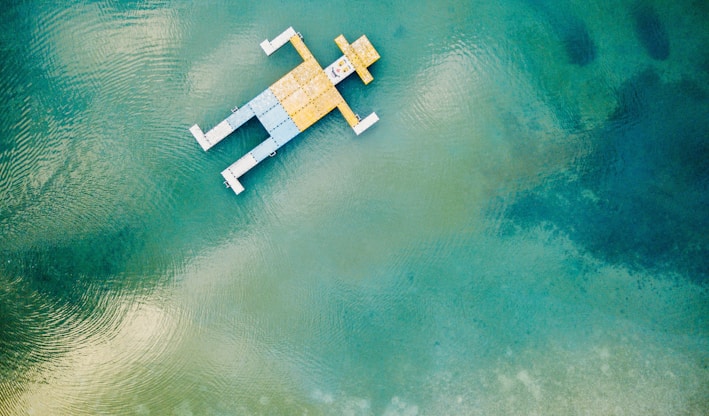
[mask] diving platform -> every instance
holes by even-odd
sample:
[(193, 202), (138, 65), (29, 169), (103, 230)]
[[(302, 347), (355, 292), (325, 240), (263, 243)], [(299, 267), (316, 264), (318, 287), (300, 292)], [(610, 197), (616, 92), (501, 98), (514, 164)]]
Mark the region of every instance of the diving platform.
[(303, 62), (240, 108), (235, 108), (231, 115), (205, 133), (196, 123), (189, 129), (203, 150), (207, 151), (230, 135), (234, 131), (254, 117), (260, 121), (270, 136), (222, 172), (225, 184), (238, 194), (245, 190), (238, 179), (266, 158), (274, 156), (277, 150), (337, 107), (357, 136), (380, 120), (374, 111), (363, 119), (354, 113), (335, 86), (344, 79), (356, 72), (366, 85), (374, 79), (367, 68), (381, 58), (366, 36), (362, 36), (350, 45), (342, 34), (334, 40), (344, 55), (323, 69), (304, 43), (300, 34), (290, 27), (271, 41), (265, 40), (259, 44), (266, 54), (270, 55), (287, 43), (291, 43), (300, 56)]

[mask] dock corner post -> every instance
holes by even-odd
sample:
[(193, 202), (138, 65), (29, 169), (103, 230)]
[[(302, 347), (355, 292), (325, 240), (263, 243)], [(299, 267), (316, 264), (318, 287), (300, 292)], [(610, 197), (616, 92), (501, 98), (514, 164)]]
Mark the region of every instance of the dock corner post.
[(194, 124), (189, 130), (200, 145), (205, 151), (212, 147), (211, 143), (207, 139), (204, 133), (198, 124)]
[(271, 41), (267, 40), (261, 41), (260, 45), (264, 52), (269, 56), (290, 40), (290, 38), (297, 35), (293, 27), (289, 27), (275, 38)]
[(370, 127), (378, 121), (379, 121), (377, 114), (373, 112), (363, 119), (352, 128), (358, 136), (359, 135)]
[(229, 170), (222, 171), (222, 176), (225, 180), (224, 182), (227, 187), (232, 189), (237, 195), (241, 193), (245, 190), (244, 186), (241, 183), (236, 176), (232, 174)]

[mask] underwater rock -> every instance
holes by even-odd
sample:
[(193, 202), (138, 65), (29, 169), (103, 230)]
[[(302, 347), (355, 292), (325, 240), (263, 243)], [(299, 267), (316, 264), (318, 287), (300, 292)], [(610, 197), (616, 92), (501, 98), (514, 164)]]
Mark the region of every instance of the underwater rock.
[(574, 16), (568, 16), (561, 20), (561, 24), (557, 26), (557, 30), (565, 48), (570, 63), (581, 66), (584, 66), (594, 61), (596, 56), (596, 48), (592, 39), (584, 22)]
[(650, 57), (656, 60), (664, 60), (668, 58), (670, 53), (670, 46), (668, 34), (660, 18), (653, 8), (647, 5), (638, 5), (632, 11), (632, 15), (635, 21), (635, 31), (641, 43)]
[(565, 11), (556, 4), (549, 6), (545, 0), (525, 0), (526, 4), (544, 15), (550, 26), (563, 45), (570, 63), (580, 66), (584, 66), (594, 61), (596, 56), (596, 47), (584, 21), (576, 16)]

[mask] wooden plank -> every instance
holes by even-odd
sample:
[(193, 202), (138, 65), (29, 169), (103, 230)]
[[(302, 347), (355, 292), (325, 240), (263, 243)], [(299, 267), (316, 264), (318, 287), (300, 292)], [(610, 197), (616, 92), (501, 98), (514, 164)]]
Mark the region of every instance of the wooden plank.
[(304, 43), (302, 39), (297, 35), (290, 37), (290, 41), (298, 53), (304, 61), (314, 59), (314, 57), (307, 47)]
[(344, 100), (336, 106), (344, 117), (350, 126), (353, 127), (359, 123), (359, 121), (357, 117), (346, 102)]
[(360, 77), (365, 85), (369, 83), (373, 80), (373, 76), (371, 74), (367, 69), (366, 65), (361, 61), (358, 54), (354, 50), (351, 45), (347, 42), (343, 35), (339, 35), (335, 40), (335, 42), (354, 67), (356, 72)]

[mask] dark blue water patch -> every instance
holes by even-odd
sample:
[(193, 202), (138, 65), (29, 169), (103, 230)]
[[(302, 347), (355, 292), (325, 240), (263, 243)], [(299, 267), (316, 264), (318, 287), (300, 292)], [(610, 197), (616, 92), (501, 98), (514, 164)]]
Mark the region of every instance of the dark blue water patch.
[(584, 21), (559, 4), (549, 4), (544, 0), (526, 0), (527, 4), (537, 11), (542, 14), (555, 34), (563, 45), (569, 62), (574, 65), (583, 66), (587, 65), (594, 61), (596, 57), (596, 46)]
[(19, 393), (22, 385), (30, 381), (31, 376), (27, 370), (41, 362), (42, 353), (37, 350), (42, 347), (43, 336), (41, 326), (28, 324), (28, 316), (44, 312), (29, 301), (29, 293), (18, 291), (12, 286), (12, 282), (0, 275), (0, 280), (3, 290), (0, 290), (0, 374), (3, 380), (2, 392), (4, 397), (0, 401), (0, 408), (3, 401)]
[(408, 33), (406, 27), (400, 24), (396, 28), (393, 33), (393, 37), (396, 39), (400, 39), (406, 37)]
[(642, 3), (637, 3), (631, 12), (635, 25), (635, 30), (639, 40), (649, 56), (656, 60), (664, 60), (668, 58), (670, 53), (670, 46), (669, 37), (664, 25), (656, 11), (649, 5)]
[(58, 302), (80, 304), (90, 309), (85, 303), (87, 299), (84, 295), (88, 288), (102, 287), (106, 290), (117, 289), (112, 286), (121, 282), (115, 277), (124, 275), (127, 262), (142, 249), (144, 238), (139, 228), (125, 226), (115, 231), (101, 232), (81, 238), (58, 241), (45, 241), (36, 246), (20, 251), (0, 251), (1, 258), (0, 271), (1, 275), (22, 280), (31, 291), (53, 298)]
[(128, 299), (132, 293), (156, 284), (138, 274), (132, 277), (126, 271), (127, 265), (135, 255), (144, 249), (144, 236), (139, 228), (126, 226), (116, 231), (102, 232), (71, 240), (61, 241), (46, 241), (25, 250), (0, 250), (0, 373), (4, 376), (11, 374), (16, 383), (28, 375), (27, 370), (53, 359), (65, 350), (56, 334), (65, 334), (83, 323), (88, 323), (98, 331), (109, 323), (102, 320), (114, 314), (105, 310), (117, 306), (106, 302), (105, 298), (119, 298)]
[(654, 72), (646, 71), (625, 82), (619, 90), (617, 110), (604, 125), (592, 132), (594, 150), (571, 171), (561, 172), (544, 184), (522, 195), (507, 209), (508, 231), (547, 224), (561, 231), (598, 258), (635, 269), (648, 269), (661, 272), (679, 272), (698, 282), (709, 282), (709, 214), (706, 209), (709, 205), (709, 106), (703, 87), (688, 80), (664, 84)]
[(11, 381), (3, 387), (12, 388), (14, 383), (22, 383), (32, 378), (31, 374), (26, 371), (43, 363), (53, 355), (48, 340), (52, 331), (52, 324), (46, 321), (58, 322), (56, 309), (42, 296), (38, 296), (26, 283), (15, 278), (0, 273), (0, 327), (0, 375), (6, 381)]
[(608, 121), (611, 125), (620, 127), (631, 124), (646, 117), (649, 111), (649, 106), (652, 98), (649, 94), (652, 90), (651, 86), (661, 83), (656, 72), (647, 70), (637, 75), (631, 80), (624, 83), (617, 89), (616, 96), (616, 106)]

